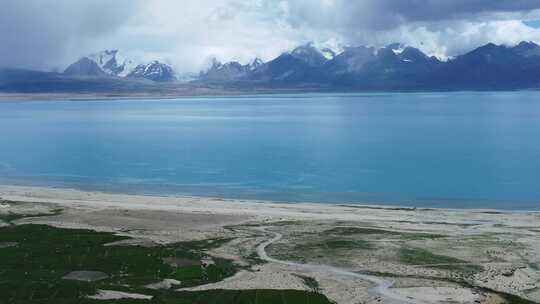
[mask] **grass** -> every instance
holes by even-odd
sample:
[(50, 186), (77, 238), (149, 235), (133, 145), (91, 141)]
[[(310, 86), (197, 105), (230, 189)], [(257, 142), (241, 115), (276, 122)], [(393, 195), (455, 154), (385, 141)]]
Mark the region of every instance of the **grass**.
[(407, 232), (405, 233), (401, 233), (400, 235), (401, 239), (406, 240), (416, 240), (433, 239), (437, 239), (447, 237), (444, 235), (428, 233), (415, 233)]
[(10, 225), (14, 225), (15, 220), (32, 217), (31, 218), (52, 216), (61, 214), (62, 210), (63, 209), (54, 209), (49, 212), (50, 213), (29, 214), (22, 214), (11, 212), (6, 213), (4, 214), (0, 214), (0, 221), (3, 221)]
[(466, 261), (455, 258), (449, 256), (433, 254), (433, 253), (427, 250), (420, 248), (402, 246), (399, 251), (399, 258), (402, 263), (412, 265), (426, 265), (426, 267), (444, 269), (470, 273), (471, 272), (477, 272), (482, 270), (481, 266), (469, 264)]
[(319, 293), (321, 292), (320, 287), (318, 281), (314, 278), (307, 276), (296, 274), (294, 275), (301, 279), (302, 279), (304, 283), (311, 291), (315, 293)]
[(398, 235), (399, 233), (397, 232), (386, 230), (374, 228), (351, 227), (350, 227), (337, 227), (330, 229), (323, 232), (324, 234), (339, 235), (348, 236), (362, 234), (362, 235), (383, 234), (394, 235)]
[(410, 240), (433, 239), (445, 237), (444, 235), (427, 233), (401, 232), (381, 229), (375, 228), (351, 227), (336, 227), (331, 229), (330, 229), (323, 232), (324, 234), (331, 235), (351, 236), (356, 235), (375, 235), (394, 236), (398, 236), (404, 240)]
[(210, 291), (186, 292), (166, 292), (154, 294), (155, 298), (151, 300), (130, 300), (102, 301), (82, 300), (76, 303), (87, 304), (181, 304), (332, 304), (326, 297), (318, 293), (292, 290), (241, 290), (237, 291), (233, 290), (212, 290)]
[[(137, 288), (169, 278), (181, 281), (184, 287), (219, 281), (237, 272), (235, 266), (228, 260), (214, 258), (215, 264), (203, 269), (198, 263), (182, 267), (173, 268), (162, 261), (166, 257), (176, 257), (198, 261), (205, 255), (200, 250), (220, 246), (225, 240), (216, 240), (181, 243), (153, 248), (148, 248), (133, 246), (103, 246), (104, 244), (125, 239), (114, 234), (83, 230), (61, 229), (43, 225), (21, 225), (0, 228), (0, 242), (17, 242), (18, 246), (0, 249), (0, 277), (10, 279), (0, 281), (0, 293), (10, 299), (31, 300), (35, 298), (61, 297), (66, 294), (71, 295), (92, 293), (97, 288), (109, 288), (116, 285), (126, 285), (132, 288)], [(100, 271), (109, 274), (110, 279), (92, 284), (77, 284), (61, 279), (65, 274), (77, 270)]]
[(268, 247), (269, 255), (278, 259), (286, 261), (293, 261), (303, 263), (307, 262), (306, 257), (303, 252), (298, 251), (297, 246), (291, 247), (284, 244), (273, 244)]
[(301, 262), (301, 263), (305, 263), (312, 257), (330, 257), (335, 256), (342, 252), (350, 250), (369, 250), (375, 248), (370, 241), (342, 238), (337, 238), (333, 239), (329, 238), (322, 240), (314, 240), (303, 243), (277, 244), (273, 244), (269, 246), (270, 255), (281, 260)]
[(320, 243), (314, 244), (309, 244), (307, 249), (315, 249), (315, 245), (320, 246), (324, 248), (332, 250), (353, 249), (374, 249), (371, 243), (367, 241), (362, 240), (340, 239), (327, 239)]
[[(144, 288), (145, 284), (156, 283), (166, 278), (182, 281), (181, 287), (195, 286), (220, 281), (234, 274), (239, 268), (229, 260), (212, 257), (215, 264), (207, 267), (201, 267), (200, 260), (206, 257), (205, 251), (219, 247), (230, 240), (221, 239), (185, 242), (151, 248), (136, 246), (103, 246), (106, 244), (128, 238), (108, 233), (77, 229), (64, 229), (41, 225), (13, 225), (0, 228), (0, 242), (17, 242), (17, 247), (0, 248), (0, 303), (18, 304), (29, 303), (45, 304), (84, 303), (173, 303), (177, 304), (246, 303), (320, 303), (325, 304), (329, 303), (325, 297), (314, 293), (291, 291), (256, 290), (252, 291), (224, 291), (178, 292), (171, 290), (152, 290)], [(85, 298), (85, 296), (94, 294), (97, 289), (124, 291), (151, 295), (155, 298), (150, 301), (133, 300), (97, 301)], [(101, 271), (109, 275), (108, 279), (91, 283), (70, 281), (62, 279), (65, 274), (77, 270)], [(174, 267), (165, 263), (164, 258), (176, 258), (186, 262)]]
[(444, 235), (425, 233), (403, 232), (367, 227), (361, 227), (339, 226), (323, 231), (316, 236), (289, 243), (274, 244), (270, 246), (270, 254), (282, 260), (305, 262), (312, 257), (331, 257), (350, 250), (372, 250), (377, 249), (376, 240), (382, 237), (392, 237), (405, 242), (413, 240), (435, 239), (445, 237)]

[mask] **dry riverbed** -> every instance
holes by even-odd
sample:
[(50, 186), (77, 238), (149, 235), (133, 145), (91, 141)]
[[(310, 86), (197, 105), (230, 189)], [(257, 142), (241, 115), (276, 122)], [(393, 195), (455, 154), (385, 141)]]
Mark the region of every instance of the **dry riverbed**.
[[(152, 196), (113, 194), (63, 189), (11, 186), (0, 186), (0, 226), (27, 224), (44, 224), (64, 228), (81, 228), (114, 233), (135, 238), (128, 243), (139, 246), (209, 239), (229, 239), (223, 245), (207, 253), (214, 257), (232, 260), (243, 269), (222, 281), (185, 289), (190, 290), (239, 289), (292, 289), (317, 291), (338, 303), (525, 303), (540, 302), (540, 214), (533, 212), (510, 212), (491, 210), (458, 210), (399, 208), (353, 205), (291, 204), (192, 197)], [(120, 293), (102, 292), (101, 296), (124, 295)], [(0, 249), (17, 245), (0, 243)]]

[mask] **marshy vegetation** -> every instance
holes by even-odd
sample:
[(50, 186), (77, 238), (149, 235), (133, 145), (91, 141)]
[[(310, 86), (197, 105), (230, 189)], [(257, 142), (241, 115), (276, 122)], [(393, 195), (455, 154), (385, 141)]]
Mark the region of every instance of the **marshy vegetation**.
[[(216, 239), (186, 242), (150, 247), (123, 245), (118, 242), (129, 238), (109, 233), (78, 229), (64, 229), (43, 225), (11, 225), (0, 227), (0, 244), (11, 244), (0, 248), (0, 291), (3, 303), (23, 304), (32, 303), (54, 304), (73, 303), (160, 303), (190, 304), (197, 303), (229, 303), (233, 304), (254, 303), (294, 303), (329, 304), (327, 298), (315, 292), (296, 291), (256, 290), (245, 291), (241, 290), (179, 291), (174, 289), (196, 286), (220, 281), (236, 273), (241, 269), (230, 260), (208, 256), (207, 251), (221, 246), (231, 240), (227, 239)], [(97, 294), (99, 290), (110, 290), (145, 295), (153, 298), (146, 299), (95, 300), (87, 297)], [(104, 273), (96, 280), (69, 280), (70, 275), (74, 273)], [(170, 280), (179, 283), (168, 289), (153, 289), (148, 286), (164, 280)], [(22, 218), (27, 216), (11, 214), (9, 220)]]
[(468, 273), (472, 273), (481, 271), (483, 267), (449, 256), (435, 254), (425, 249), (413, 247), (402, 246), (399, 251), (399, 259), (403, 264), (434, 268), (463, 272)]
[[(20, 225), (0, 228), (0, 242), (12, 242), (18, 245), (0, 249), (0, 268), (4, 279), (0, 284), (0, 292), (14, 303), (18, 300), (27, 301), (48, 299), (54, 301), (65, 298), (79, 297), (92, 294), (98, 289), (122, 288), (121, 290), (138, 290), (148, 284), (155, 283), (165, 279), (173, 279), (181, 282), (180, 287), (189, 287), (219, 281), (234, 274), (237, 270), (231, 261), (213, 257), (213, 264), (203, 268), (200, 261), (205, 257), (203, 250), (214, 248), (222, 244), (223, 240), (188, 242), (150, 248), (135, 246), (104, 246), (105, 244), (115, 242), (127, 238), (108, 233), (85, 230), (56, 228), (44, 225)], [(74, 271), (96, 271), (106, 273), (110, 278), (84, 284), (63, 279), (65, 275)], [(180, 258), (192, 262), (174, 267), (164, 262), (164, 258)]]

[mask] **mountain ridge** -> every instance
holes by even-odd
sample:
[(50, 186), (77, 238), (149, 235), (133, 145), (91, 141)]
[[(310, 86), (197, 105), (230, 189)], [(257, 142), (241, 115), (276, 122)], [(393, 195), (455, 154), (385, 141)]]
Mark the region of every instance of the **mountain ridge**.
[[(444, 61), (433, 56), (429, 56), (417, 48), (396, 43), (380, 48), (361, 46), (345, 48), (342, 52), (329, 58), (321, 55), (321, 51), (316, 49), (312, 44), (301, 46), (290, 52), (286, 52), (262, 65), (257, 69), (241, 76), (222, 80), (221, 84), (225, 86), (240, 87), (260, 86), (271, 88), (302, 88), (307, 86), (330, 89), (363, 90), (434, 90), (485, 89), (516, 89), (540, 87), (540, 46), (533, 42), (522, 42), (515, 46), (497, 45), (490, 43), (451, 59)], [(204, 84), (204, 76), (200, 80)]]
[(177, 73), (168, 65), (155, 61), (149, 63), (137, 64), (120, 55), (119, 50), (108, 50), (84, 57), (72, 64), (62, 73), (55, 73), (13, 69), (0, 69), (0, 91), (7, 92), (28, 91), (35, 92), (62, 91), (67, 92), (116, 91), (120, 86), (123, 93), (133, 89), (140, 91), (160, 91), (160, 83), (168, 83), (168, 88), (185, 85), (195, 88), (220, 88), (227, 91), (270, 91), (274, 90), (307, 91), (424, 91), (540, 89), (540, 45), (530, 41), (524, 41), (513, 46), (498, 45), (489, 43), (445, 61), (426, 54), (417, 48), (397, 43), (378, 48), (366, 46), (345, 47), (340, 53), (325, 49), (318, 49), (311, 43), (305, 44), (265, 62), (257, 58), (245, 65), (235, 61), (223, 63), (214, 59), (210, 67), (197, 75), (187, 84), (178, 82)]
[(141, 63), (137, 64), (132, 60), (126, 57), (122, 56), (118, 49), (112, 49), (106, 50), (83, 57), (70, 65), (64, 70), (64, 74), (76, 76), (102, 76), (106, 75), (115, 77), (130, 78), (145, 79), (157, 82), (171, 82), (176, 80), (176, 74), (172, 67), (164, 63), (154, 60), (148, 63)]

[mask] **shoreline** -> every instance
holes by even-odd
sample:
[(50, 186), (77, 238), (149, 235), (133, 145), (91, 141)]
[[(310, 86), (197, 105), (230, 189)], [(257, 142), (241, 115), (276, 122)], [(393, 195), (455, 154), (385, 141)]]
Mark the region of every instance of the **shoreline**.
[[(0, 184), (0, 199), (4, 199), (4, 197), (18, 198), (25, 202), (36, 202), (30, 199), (38, 198), (45, 193), (54, 193), (58, 195), (57, 199), (66, 199), (66, 195), (71, 195), (76, 194), (82, 197), (87, 196), (107, 196), (111, 198), (117, 198), (124, 202), (128, 198), (132, 198), (136, 200), (154, 200), (166, 199), (170, 201), (178, 201), (195, 200), (207, 202), (220, 203), (243, 204), (253, 206), (259, 206), (263, 204), (276, 206), (289, 207), (293, 206), (313, 208), (314, 207), (329, 207), (335, 209), (347, 209), (352, 208), (359, 209), (389, 211), (434, 211), (487, 213), (500, 214), (540, 214), (540, 210), (510, 209), (486, 208), (460, 208), (438, 207), (420, 207), (409, 205), (394, 203), (390, 203), (386, 204), (374, 202), (348, 202), (336, 203), (309, 201), (285, 201), (261, 199), (252, 199), (232, 198), (213, 196), (206, 196), (183, 194), (134, 193), (127, 192), (88, 190), (81, 189), (74, 187), (50, 186), (43, 186), (12, 184)], [(49, 200), (55, 197), (40, 197)]]
[(305, 94), (322, 94), (333, 95), (340, 94), (361, 95), (384, 94), (427, 94), (431, 93), (438, 94), (462, 94), (466, 93), (471, 94), (502, 93), (535, 92), (540, 92), (540, 88), (535, 89), (497, 90), (439, 90), (431, 91), (427, 90), (397, 91), (350, 91), (318, 90), (288, 89), (278, 90), (267, 89), (253, 90), (227, 90), (212, 88), (205, 90), (201, 90), (194, 93), (191, 91), (158, 94), (152, 93), (127, 93), (129, 94), (116, 93), (34, 93), (0, 92), (0, 102), (25, 102), (48, 101), (110, 101), (143, 100), (147, 99), (158, 100), (170, 100), (196, 98), (207, 98), (248, 97), (252, 96), (261, 97), (267, 96), (274, 97), (277, 95), (288, 95), (295, 96)]
[[(415, 303), (434, 303), (450, 297), (463, 298), (459, 303), (479, 303), (483, 304), (506, 303), (500, 295), (509, 294), (533, 301), (540, 301), (540, 212), (533, 212), (478, 209), (474, 210), (426, 208), (422, 209), (365, 205), (337, 205), (317, 203), (280, 203), (268, 201), (233, 200), (187, 196), (155, 196), (106, 193), (57, 188), (0, 185), (0, 215), (16, 219), (1, 225), (39, 224), (68, 229), (86, 229), (131, 238), (131, 244), (158, 246), (180, 242), (215, 240), (229, 240), (220, 247), (206, 252), (213, 257), (227, 259), (245, 269), (221, 281), (186, 289), (190, 291), (271, 289), (278, 290), (310, 290), (301, 277), (310, 278), (319, 284), (321, 292), (331, 300), (340, 304), (354, 304), (361, 300), (367, 303), (379, 303), (380, 299), (410, 298)], [(257, 258), (272, 257), (265, 263), (259, 263), (253, 256), (258, 253)], [(379, 282), (395, 282), (390, 286), (373, 284), (375, 278)], [(263, 256), (258, 250), (265, 242), (269, 242)], [(344, 276), (344, 274), (363, 273), (371, 276)], [(272, 235), (281, 237), (270, 242)]]

